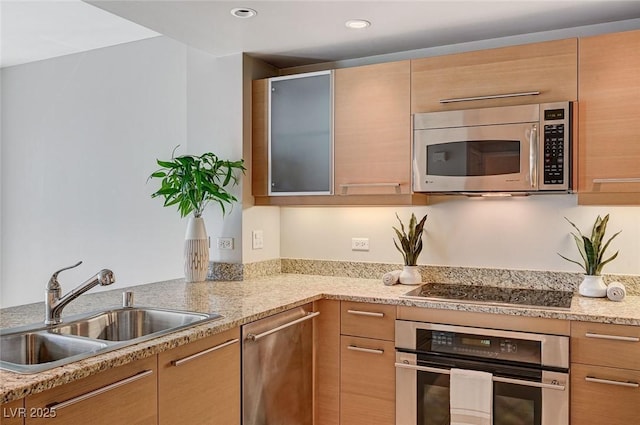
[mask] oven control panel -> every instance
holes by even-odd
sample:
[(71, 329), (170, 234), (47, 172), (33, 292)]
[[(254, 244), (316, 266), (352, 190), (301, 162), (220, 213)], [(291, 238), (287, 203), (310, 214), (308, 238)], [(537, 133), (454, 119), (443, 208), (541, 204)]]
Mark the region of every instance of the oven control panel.
[(530, 363), (539, 363), (541, 354), (539, 341), (521, 340), (510, 338), (476, 335), (442, 331), (431, 331), (430, 346), (427, 350), (431, 352), (463, 355), (471, 357), (490, 358), (507, 360)]

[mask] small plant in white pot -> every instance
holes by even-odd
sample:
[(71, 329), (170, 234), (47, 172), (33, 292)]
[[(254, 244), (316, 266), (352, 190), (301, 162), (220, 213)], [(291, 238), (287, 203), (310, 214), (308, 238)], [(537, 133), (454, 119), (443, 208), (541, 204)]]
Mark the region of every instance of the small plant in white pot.
[(165, 207), (176, 205), (182, 218), (190, 215), (185, 238), (184, 259), (185, 278), (187, 282), (205, 281), (207, 275), (209, 262), (209, 243), (202, 214), (207, 205), (211, 202), (217, 203), (220, 207), (224, 216), (226, 212), (225, 205), (230, 205), (238, 200), (234, 195), (228, 192), (227, 187), (236, 185), (239, 180), (239, 172), (245, 173), (244, 160), (233, 161), (223, 160), (211, 152), (196, 156), (190, 155), (174, 156), (175, 150), (170, 161), (157, 160), (160, 169), (151, 174), (150, 179), (154, 178), (161, 179), (161, 187), (152, 194), (152, 198), (163, 197)]
[(584, 236), (575, 224), (565, 218), (578, 233), (571, 233), (574, 239), (583, 262), (576, 261), (559, 254), (563, 259), (579, 265), (583, 269), (585, 273), (583, 282), (579, 286), (579, 294), (588, 297), (605, 297), (607, 293), (607, 287), (603, 280), (601, 273), (604, 266), (616, 258), (619, 251), (605, 260), (605, 252), (611, 242), (621, 231), (616, 233), (604, 243), (603, 242), (609, 217), (608, 213), (603, 219), (598, 215), (593, 226), (590, 237)]
[(427, 215), (426, 215), (418, 222), (414, 214), (412, 212), (408, 227), (408, 234), (405, 230), (405, 227), (397, 214), (395, 214), (400, 224), (400, 229), (393, 227), (399, 241), (394, 240), (394, 246), (403, 254), (404, 265), (403, 269), (399, 276), (399, 282), (402, 284), (416, 284), (421, 283), (422, 279), (417, 266), (417, 260), (423, 248), (422, 236)]

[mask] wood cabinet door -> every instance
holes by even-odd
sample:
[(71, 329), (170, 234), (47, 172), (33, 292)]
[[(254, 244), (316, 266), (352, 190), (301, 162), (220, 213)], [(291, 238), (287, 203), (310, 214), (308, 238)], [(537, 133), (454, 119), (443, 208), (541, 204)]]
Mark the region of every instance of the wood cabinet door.
[[(576, 364), (571, 364), (571, 425), (628, 425), (638, 423), (640, 416), (640, 371)], [(609, 355), (602, 352), (603, 357)]]
[(252, 192), (253, 196), (268, 196), (268, 79), (262, 79), (252, 81), (252, 107), (251, 111), (252, 121), (252, 164), (250, 177), (252, 182)]
[(314, 303), (314, 311), (322, 313), (313, 321), (314, 331), (314, 425), (340, 425), (340, 301), (323, 299)]
[(20, 425), (24, 424), (24, 419), (26, 416), (26, 411), (24, 408), (24, 398), (0, 405), (0, 425)]
[(187, 425), (198, 424), (221, 425), (240, 425), (240, 356), (239, 329), (235, 328), (159, 354), (158, 358), (159, 366), (158, 392), (159, 396), (159, 425)]
[[(452, 110), (562, 101), (573, 101), (577, 99), (577, 39), (566, 39), (562, 40), (499, 48), (412, 60), (412, 91), (411, 95), (412, 113)], [(512, 94), (537, 91), (540, 95), (507, 97), (494, 99), (441, 103), (441, 100)]]
[(334, 103), (335, 107), (334, 120), (334, 143), (335, 179), (334, 193), (338, 195), (353, 195), (374, 194), (389, 195), (411, 193), (411, 127), (410, 104), (410, 61), (403, 61), (348, 68), (335, 70)]
[(66, 425), (75, 424), (106, 425), (120, 424), (157, 425), (157, 378), (156, 373), (157, 357), (153, 356), (117, 367), (90, 377), (86, 378), (27, 397), (25, 401), (26, 415), (26, 424)]
[(579, 194), (579, 204), (640, 204), (640, 30), (582, 38), (579, 41), (579, 160), (578, 164)]
[(393, 342), (373, 339), (347, 336), (341, 336), (341, 379), (340, 414), (341, 424), (350, 425), (395, 425), (395, 347)]

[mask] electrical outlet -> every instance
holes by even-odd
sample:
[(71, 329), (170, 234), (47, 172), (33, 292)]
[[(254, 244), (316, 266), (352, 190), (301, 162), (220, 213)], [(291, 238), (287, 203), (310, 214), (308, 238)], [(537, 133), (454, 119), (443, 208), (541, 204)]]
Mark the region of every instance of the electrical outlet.
[(232, 250), (234, 249), (233, 238), (229, 237), (218, 237), (217, 240), (217, 248), (220, 250)]
[(369, 251), (369, 238), (359, 238), (361, 237), (355, 238), (354, 236), (351, 241), (351, 247), (352, 251)]
[(256, 250), (259, 249), (263, 249), (264, 245), (264, 240), (263, 231), (261, 230), (256, 230), (252, 231), (252, 249)]

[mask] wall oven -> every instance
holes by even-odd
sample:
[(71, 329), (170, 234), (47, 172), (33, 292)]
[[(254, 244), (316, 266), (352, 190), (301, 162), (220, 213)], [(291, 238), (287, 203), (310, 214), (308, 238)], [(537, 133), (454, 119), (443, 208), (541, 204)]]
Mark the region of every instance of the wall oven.
[(565, 336), (550, 335), (396, 320), (396, 425), (450, 425), (450, 372), (452, 368), (487, 372), (492, 374), (492, 425), (569, 425), (569, 338)]
[(566, 193), (571, 190), (571, 152), (572, 102), (551, 103), (414, 114), (413, 190), (417, 192), (469, 193), (500, 192), (524, 193), (551, 192)]

